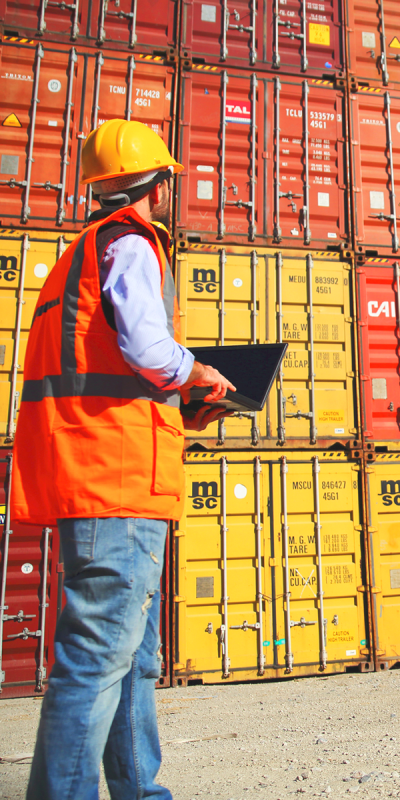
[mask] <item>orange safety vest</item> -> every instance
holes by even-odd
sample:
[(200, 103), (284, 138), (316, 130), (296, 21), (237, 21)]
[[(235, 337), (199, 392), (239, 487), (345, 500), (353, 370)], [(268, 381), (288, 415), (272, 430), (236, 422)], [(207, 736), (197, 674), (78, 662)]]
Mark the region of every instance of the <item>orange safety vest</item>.
[[(181, 395), (176, 391), (157, 391), (139, 377), (124, 360), (117, 342), (117, 332), (106, 319), (99, 277), (99, 240), (107, 245), (126, 233), (140, 234), (149, 242), (158, 259), (161, 277), (161, 290), (170, 332), (178, 339), (179, 317), (172, 275), (161, 240), (164, 232), (145, 222), (130, 206), (117, 211), (81, 232), (55, 265), (41, 291), (34, 315), (26, 353), (25, 379), (14, 447), (12, 487), (12, 516), (19, 521), (52, 525), (61, 517), (139, 517), (159, 519), (179, 519), (183, 508), (183, 469), (182, 460), (184, 433), (179, 407)], [(111, 222), (109, 236), (104, 238), (104, 232)]]

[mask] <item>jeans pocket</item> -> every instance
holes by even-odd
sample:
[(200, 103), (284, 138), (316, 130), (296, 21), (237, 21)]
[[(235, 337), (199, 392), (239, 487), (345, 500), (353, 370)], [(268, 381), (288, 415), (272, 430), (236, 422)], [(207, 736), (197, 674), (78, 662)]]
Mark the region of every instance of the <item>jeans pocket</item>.
[(93, 561), (94, 557), (97, 527), (97, 518), (72, 519), (62, 519), (57, 521), (60, 534), (64, 564), (64, 569), (66, 578), (73, 577), (78, 574)]

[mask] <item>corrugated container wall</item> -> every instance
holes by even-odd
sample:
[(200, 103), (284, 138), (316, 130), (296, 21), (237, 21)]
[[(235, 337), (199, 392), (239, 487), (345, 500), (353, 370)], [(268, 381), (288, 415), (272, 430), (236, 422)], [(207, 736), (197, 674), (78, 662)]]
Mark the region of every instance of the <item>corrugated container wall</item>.
[(209, 245), (178, 252), (176, 278), (181, 315), (182, 341), (188, 346), (231, 344), (244, 344), (286, 341), (290, 344), (279, 377), (272, 389), (263, 412), (225, 419), (224, 423), (214, 423), (201, 433), (189, 432), (188, 445), (199, 442), (212, 448), (224, 444), (228, 447), (273, 447), (285, 445), (289, 447), (330, 446), (335, 442), (357, 438), (361, 435), (358, 404), (356, 349), (351, 264), (340, 260), (338, 253), (268, 249)]
[(347, 248), (351, 239), (348, 216), (346, 117), (345, 91), (326, 80), (266, 75), (262, 73), (216, 67), (206, 70), (201, 65), (182, 73), (181, 90), (179, 159), (186, 167), (178, 182), (176, 237), (206, 243), (220, 240), (244, 245), (248, 243), (327, 249)]
[(176, 95), (175, 67), (165, 65), (162, 58), (98, 53), (60, 45), (27, 45), (3, 43), (0, 48), (0, 74), (3, 90), (0, 102), (0, 174), (1, 224), (5, 226), (76, 230), (81, 229), (91, 209), (91, 190), (80, 184), (80, 159), (83, 142), (91, 130), (110, 118), (136, 119), (148, 125), (160, 135), (170, 149), (174, 148), (175, 102)]
[(122, 50), (156, 54), (161, 51), (174, 61), (177, 41), (178, 0), (77, 0), (73, 3), (60, 3), (43, 0), (0, 0), (0, 18), (4, 35), (34, 37), (53, 43), (65, 43), (74, 42), (86, 48), (100, 47), (117, 51)]
[(291, 452), (284, 456), (262, 454), (252, 459), (248, 453), (196, 453), (188, 454), (186, 466), (186, 502), (184, 515), (175, 532), (176, 588), (174, 683), (179, 685), (195, 679), (208, 683), (341, 672), (358, 667), (361, 671), (373, 669), (366, 583), (366, 555), (359, 510), (362, 483), (359, 463), (348, 461), (344, 453), (319, 451), (314, 456)]
[(283, 3), (278, 0), (242, 0), (228, 5), (226, 0), (219, 0), (210, 4), (200, 0), (182, 0), (181, 40), (181, 57), (196, 63), (219, 64), (223, 63), (242, 68), (255, 68), (314, 77), (336, 74), (341, 78), (344, 69), (342, 15), (342, 0), (323, 0), (317, 4), (300, 0), (289, 0)]
[(2, 698), (26, 696), (42, 692), (54, 661), (54, 646), (53, 642), (57, 618), (61, 607), (62, 575), (59, 559), (59, 538), (57, 527), (53, 529), (31, 525), (23, 525), (13, 522), (12, 535), (9, 535), (9, 519), (6, 515), (6, 500), (9, 481), (9, 460), (4, 450), (0, 457), (0, 525), (3, 541), (3, 546), (0, 561), (1, 582), (0, 637), (0, 690)]
[(364, 438), (370, 441), (385, 443), (389, 449), (400, 449), (399, 354), (400, 286), (399, 262), (392, 258), (366, 258), (357, 268), (357, 294), (360, 348), (360, 364), (361, 392), (364, 413), (363, 428)]

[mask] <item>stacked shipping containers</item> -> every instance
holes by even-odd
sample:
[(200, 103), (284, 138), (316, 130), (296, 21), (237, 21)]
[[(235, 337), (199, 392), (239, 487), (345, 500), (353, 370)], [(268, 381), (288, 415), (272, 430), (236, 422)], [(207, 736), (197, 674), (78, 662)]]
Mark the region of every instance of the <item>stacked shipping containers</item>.
[(184, 518), (175, 531), (175, 555), (174, 682), (258, 679), (373, 668), (366, 540), (362, 511), (364, 461), (362, 457), (355, 291), (352, 245), (348, 102), (343, 9), (339, 0), (256, 3), (249, 0), (233, 5), (202, 0), (183, 0), (181, 14), (179, 131), (178, 158), (186, 166), (178, 185), (176, 212), (176, 276), (184, 340), (187, 345), (240, 344), (288, 341), (288, 351), (264, 412), (228, 418), (187, 439), (187, 494)]
[[(39, 291), (56, 260), (85, 224), (92, 206), (91, 193), (79, 185), (80, 158), (83, 142), (91, 129), (112, 117), (141, 120), (160, 134), (172, 152), (175, 148), (175, 127), (177, 92), (177, 59), (178, 1), (162, 0), (150, 3), (127, 0), (92, 0), (67, 4), (36, 0), (24, 2), (0, 1), (1, 40), (0, 45), (0, 73), (1, 77), (0, 124), (0, 309), (0, 443), (2, 447), (0, 474), (3, 496), (0, 500), (0, 521), (3, 525), (0, 610), (0, 687), (2, 698), (42, 692), (54, 659), (53, 640), (56, 621), (62, 605), (62, 561), (57, 530), (20, 525), (10, 526), (7, 501), (12, 472), (12, 447), (23, 381), (23, 367), (27, 339)], [(161, 632), (164, 660), (160, 685), (169, 685), (169, 649), (170, 645), (169, 546), (161, 585), (162, 599)]]
[(371, 607), (376, 669), (391, 668), (399, 663), (400, 644), (398, 635), (400, 582), (400, 558), (399, 515), (400, 489), (398, 470), (399, 442), (399, 344), (400, 308), (398, 206), (400, 111), (400, 36), (397, 8), (387, 0), (368, 1), (362, 4), (346, 2), (346, 40), (348, 68), (355, 264), (356, 268), (356, 299), (359, 331), (360, 391), (364, 451), (374, 453), (373, 461), (365, 470), (365, 503), (368, 537)]
[[(393, 632), (400, 586), (400, 544), (394, 533), (400, 484), (397, 474), (399, 416), (396, 398), (400, 307), (396, 191), (400, 102), (400, 72), (395, 8), (383, 0), (357, 6), (355, 0), (241, 0), (231, 7), (226, 0), (152, 0), (92, 0), (65, 5), (41, 0), (0, 0), (0, 76), (2, 80), (0, 140), (1, 251), (0, 436), (5, 474), (17, 421), (26, 342), (38, 292), (56, 259), (86, 222), (92, 206), (91, 193), (79, 185), (79, 161), (84, 140), (91, 129), (112, 116), (140, 120), (157, 131), (185, 168), (177, 182), (174, 206), (175, 271), (184, 343), (188, 346), (288, 341), (290, 347), (264, 412), (227, 418), (186, 440), (186, 511), (172, 538), (174, 605), (169, 602), (169, 560), (164, 574), (162, 634), (165, 660), (162, 682), (241, 680), (380, 668), (400, 662), (398, 637)], [(61, 599), (62, 558), (58, 554), (58, 533), (30, 529), (14, 541), (6, 523), (3, 541), (1, 613), (3, 634), (3, 696), (40, 690), (52, 661), (51, 643)], [(39, 624), (48, 602), (50, 610), (37, 631), (30, 630), (18, 599), (28, 593)]]

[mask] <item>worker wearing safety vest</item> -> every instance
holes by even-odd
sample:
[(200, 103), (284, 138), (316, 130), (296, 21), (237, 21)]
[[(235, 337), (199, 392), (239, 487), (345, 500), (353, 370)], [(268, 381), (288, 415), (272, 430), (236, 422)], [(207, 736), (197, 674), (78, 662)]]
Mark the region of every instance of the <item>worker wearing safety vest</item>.
[[(169, 191), (172, 175), (184, 169), (171, 156), (161, 137), (141, 123), (110, 119), (89, 135), (82, 152), (83, 183), (89, 184), (101, 207), (54, 266), (38, 298), (26, 353), (25, 380), (14, 448), (12, 516), (22, 522), (59, 526), (64, 563), (66, 604), (58, 623), (55, 640), (55, 662), (44, 701), (26, 800), (94, 800), (98, 795), (99, 766), (102, 758), (110, 793), (115, 800), (141, 798), (170, 800), (170, 791), (154, 783), (161, 761), (153, 690), (160, 673), (159, 633), (160, 584), (168, 520), (179, 520), (183, 504), (183, 465), (184, 420), (179, 409), (181, 395), (187, 402), (191, 385), (212, 387), (206, 402), (219, 401), (232, 386), (218, 371), (194, 361), (192, 354), (179, 344), (179, 315), (169, 263)], [(186, 426), (200, 430), (225, 412), (206, 404)]]

